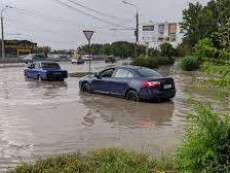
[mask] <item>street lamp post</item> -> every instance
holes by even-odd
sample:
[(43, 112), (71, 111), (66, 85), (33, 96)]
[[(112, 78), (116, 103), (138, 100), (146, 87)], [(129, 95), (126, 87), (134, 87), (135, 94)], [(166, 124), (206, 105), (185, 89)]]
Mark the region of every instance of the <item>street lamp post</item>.
[(139, 11), (137, 5), (133, 3), (131, 3), (125, 0), (123, 0), (122, 3), (123, 3), (130, 6), (135, 7), (136, 11), (136, 16), (135, 14), (136, 22), (136, 28), (134, 32), (135, 37), (136, 39), (135, 52), (135, 56), (137, 56), (137, 47), (139, 40)]
[(139, 11), (137, 5), (133, 3), (131, 3), (127, 1), (124, 0), (121, 2), (127, 5), (135, 7), (136, 11), (136, 17), (135, 15), (136, 19), (136, 27), (135, 31), (136, 43), (140, 42), (139, 41)]
[(4, 23), (3, 14), (6, 9), (11, 8), (13, 7), (7, 5), (7, 7), (6, 5), (3, 9), (2, 7), (1, 14), (1, 29), (2, 33), (1, 31), (2, 37), (2, 41), (1, 39), (2, 43), (2, 59), (4, 62), (5, 58), (5, 51), (4, 36)]

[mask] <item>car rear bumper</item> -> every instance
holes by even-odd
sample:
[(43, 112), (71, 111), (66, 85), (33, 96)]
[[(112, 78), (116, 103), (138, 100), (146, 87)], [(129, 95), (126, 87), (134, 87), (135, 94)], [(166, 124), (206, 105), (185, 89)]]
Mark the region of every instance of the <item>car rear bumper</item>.
[(49, 80), (62, 80), (66, 78), (68, 78), (68, 74), (65, 72), (54, 72), (52, 73), (48, 73), (46, 74), (46, 78), (44, 79)]
[(176, 89), (175, 88), (173, 89), (164, 90), (160, 90), (152, 88), (144, 88), (146, 89), (142, 89), (139, 94), (140, 99), (145, 100), (149, 100), (164, 99), (169, 99), (175, 97), (176, 93)]

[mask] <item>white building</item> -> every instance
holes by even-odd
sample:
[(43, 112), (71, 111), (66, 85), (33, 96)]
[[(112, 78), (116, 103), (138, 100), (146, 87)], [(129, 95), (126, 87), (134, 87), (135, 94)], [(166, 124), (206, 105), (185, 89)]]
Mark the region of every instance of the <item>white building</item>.
[(159, 49), (161, 44), (166, 43), (166, 42), (171, 44), (174, 46), (172, 47), (177, 47), (181, 42), (182, 41), (182, 37), (180, 33), (180, 29), (179, 24), (174, 22), (174, 23), (167, 22), (161, 23), (154, 23), (150, 22), (150, 23), (142, 25), (140, 36), (140, 43), (143, 44), (148, 45), (149, 48), (154, 48)]

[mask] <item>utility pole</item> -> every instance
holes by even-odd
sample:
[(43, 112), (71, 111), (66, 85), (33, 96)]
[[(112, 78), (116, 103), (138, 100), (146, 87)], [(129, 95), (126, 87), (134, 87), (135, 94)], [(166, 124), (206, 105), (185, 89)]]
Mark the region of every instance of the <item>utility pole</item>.
[(136, 40), (135, 45), (135, 57), (139, 56), (137, 54), (137, 48), (139, 40), (139, 11), (137, 5), (133, 3), (131, 3), (125, 0), (124, 0), (121, 2), (127, 5), (135, 7), (136, 11), (136, 16), (135, 14), (136, 21), (136, 25), (134, 33), (135, 37), (135, 42)]
[(139, 57), (138, 56), (138, 52), (137, 50), (139, 39), (139, 13), (136, 7), (136, 27), (135, 34), (136, 38), (135, 49), (135, 58)]
[(2, 37), (1, 43), (2, 51), (2, 59), (4, 63), (5, 57), (5, 51), (4, 38), (4, 26), (3, 21), (4, 23), (3, 18), (3, 11), (2, 9), (1, 18), (1, 29), (2, 33), (1, 31)]
[(2, 7), (1, 14), (1, 32), (2, 38), (1, 42), (2, 52), (2, 59), (4, 63), (5, 57), (5, 50), (4, 35), (4, 23), (3, 14), (5, 10), (9, 8), (14, 8), (12, 7), (7, 5), (7, 7), (6, 5), (3, 9)]
[(136, 14), (136, 27), (135, 34), (136, 40), (136, 44), (138, 44), (139, 40), (139, 13), (137, 9)]

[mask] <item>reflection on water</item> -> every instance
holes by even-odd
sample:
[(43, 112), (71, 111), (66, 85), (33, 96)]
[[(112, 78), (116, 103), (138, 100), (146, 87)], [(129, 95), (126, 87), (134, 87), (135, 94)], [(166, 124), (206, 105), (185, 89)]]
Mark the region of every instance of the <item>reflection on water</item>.
[(49, 90), (56, 90), (60, 88), (66, 88), (68, 86), (66, 82), (64, 81), (52, 81), (50, 82), (46, 81), (42, 81), (32, 80), (24, 79), (27, 81), (28, 87), (29, 88), (33, 89), (36, 88), (43, 88)]
[[(99, 95), (79, 94), (78, 82), (78, 78), (70, 78), (63, 82), (49, 82), (26, 80), (23, 75), (23, 68), (18, 68), (0, 69), (0, 172), (9, 166), (14, 166), (21, 161), (28, 160), (38, 156), (43, 156), (53, 154), (83, 151), (96, 148), (113, 147), (120, 147), (152, 154), (156, 156), (164, 153), (172, 153), (178, 145), (183, 135), (186, 122), (186, 114), (189, 108), (186, 102), (187, 96), (208, 101), (218, 104), (211, 94), (215, 91), (206, 90), (204, 91), (194, 88), (192, 84), (192, 73), (179, 73), (175, 67), (163, 67), (159, 70), (165, 75), (170, 75), (175, 79), (177, 90), (177, 96), (169, 102), (159, 103), (140, 103), (130, 102), (122, 99)], [(83, 71), (88, 68), (87, 64), (80, 66), (64, 64), (65, 69), (72, 71)], [(98, 62), (93, 66), (95, 70), (101, 69), (105, 64)]]
[(116, 98), (118, 99), (105, 96), (98, 96), (86, 94), (81, 94), (80, 97), (81, 102), (90, 110), (88, 114), (84, 117), (85, 122), (84, 123), (89, 125), (93, 125), (94, 121), (94, 114), (100, 114), (101, 118), (107, 122), (113, 124), (113, 126), (122, 126), (128, 128), (151, 128), (162, 125), (170, 120), (173, 115), (174, 109), (174, 103), (171, 101), (163, 103), (156, 104), (146, 103), (140, 103), (130, 102), (122, 99)]
[[(27, 85), (28, 89), (31, 89), (31, 92), (40, 92), (40, 96), (47, 99), (55, 99), (55, 98), (60, 96), (60, 94), (64, 91), (62, 90), (66, 90), (68, 86), (66, 82), (62, 81), (58, 82), (37, 81), (35, 81), (27, 80)], [(34, 99), (36, 99), (35, 97)]]

